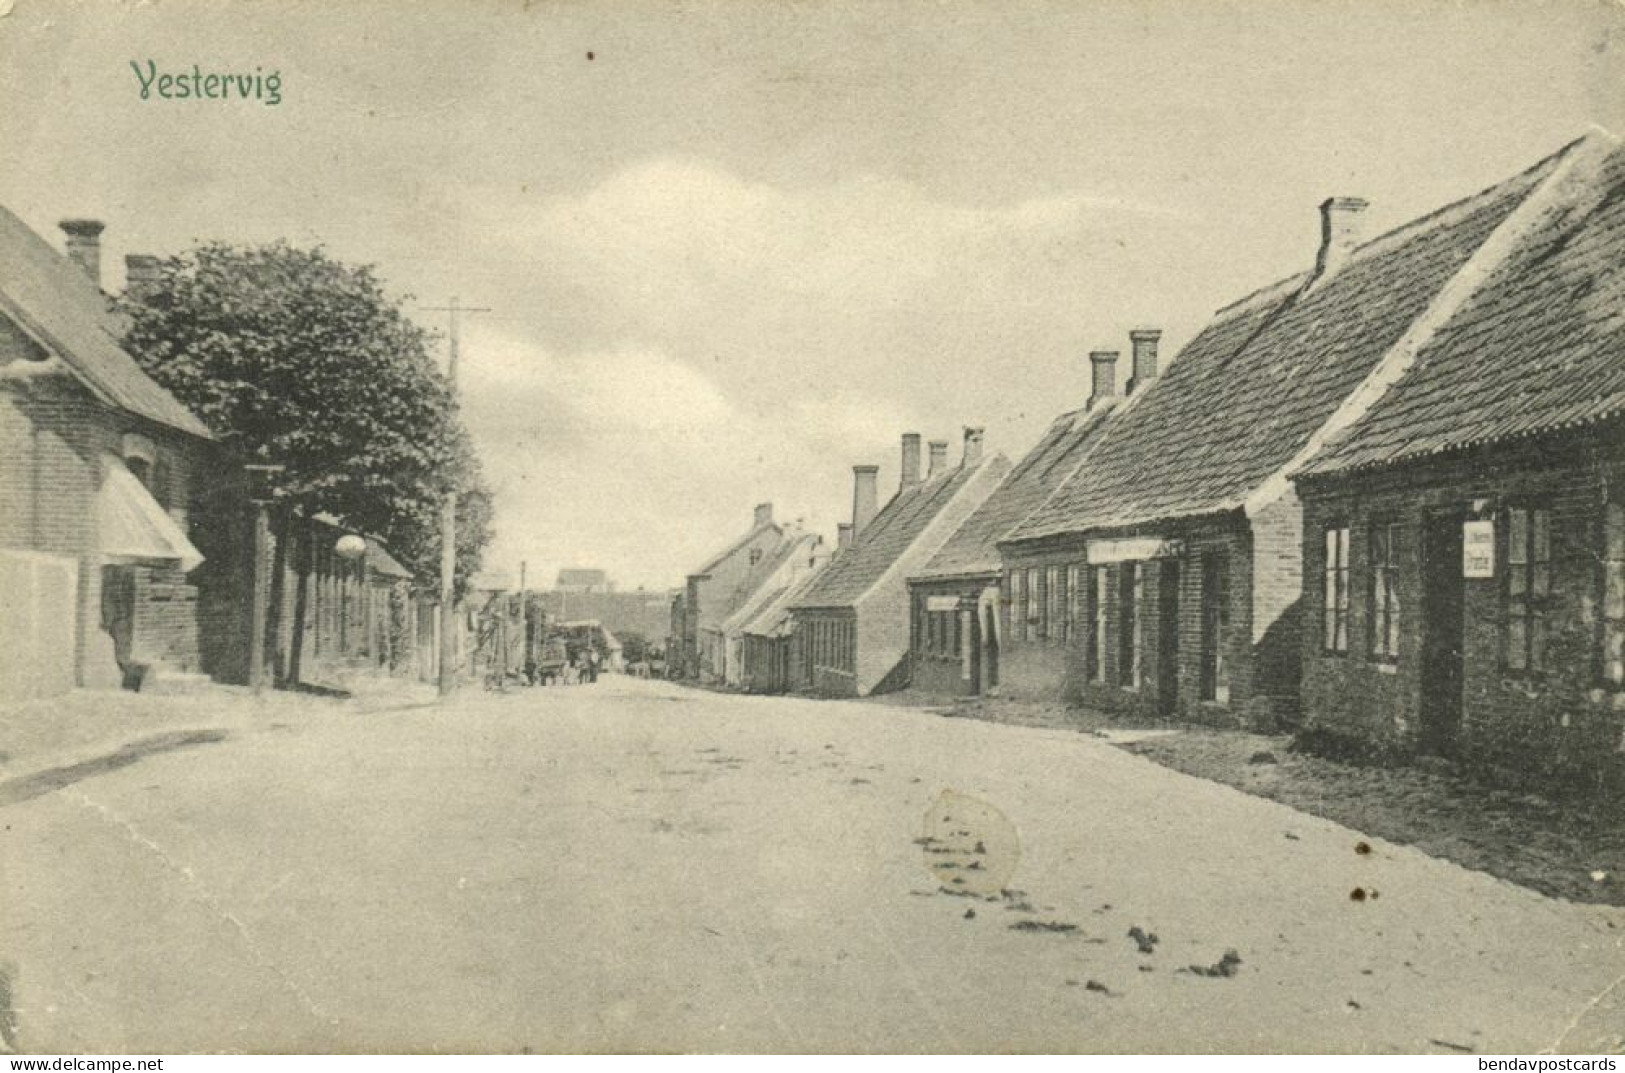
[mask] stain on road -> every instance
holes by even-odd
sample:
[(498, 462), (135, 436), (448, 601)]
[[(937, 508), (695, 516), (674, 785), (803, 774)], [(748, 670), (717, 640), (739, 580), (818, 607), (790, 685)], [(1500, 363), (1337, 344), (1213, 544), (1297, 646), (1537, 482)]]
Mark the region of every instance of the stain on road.
[(229, 738), (229, 732), (222, 729), (168, 732), (127, 744), (111, 754), (69, 765), (49, 769), (0, 782), (0, 807), (16, 804), (42, 796), (83, 780), (129, 766), (148, 756), (198, 745), (218, 743)]

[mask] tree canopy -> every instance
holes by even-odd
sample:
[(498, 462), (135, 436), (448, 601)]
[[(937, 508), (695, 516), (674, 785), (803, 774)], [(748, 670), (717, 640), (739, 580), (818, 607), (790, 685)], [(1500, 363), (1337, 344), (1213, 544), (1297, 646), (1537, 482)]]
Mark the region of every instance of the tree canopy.
[(158, 277), (122, 301), (127, 327), (123, 345), (148, 372), (201, 418), (219, 439), (245, 459), (286, 466), (274, 491), (279, 508), (298, 515), (332, 514), (354, 528), (382, 536), (422, 578), (437, 574), (439, 551), (438, 509), (445, 488), (459, 490), (459, 581), (473, 574), (490, 535), (491, 504), (472, 444), (447, 383), (431, 356), (435, 335), (413, 322), (370, 266), (344, 265), (318, 248), (300, 249), (281, 242), (257, 247), (210, 242), (162, 262)]

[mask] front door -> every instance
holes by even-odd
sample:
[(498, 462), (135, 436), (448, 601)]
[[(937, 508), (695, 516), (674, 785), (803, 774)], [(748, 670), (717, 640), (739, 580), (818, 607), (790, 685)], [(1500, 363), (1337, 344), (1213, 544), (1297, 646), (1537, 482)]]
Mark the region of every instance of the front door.
[(1158, 617), (1157, 690), (1157, 708), (1160, 716), (1172, 716), (1177, 709), (1179, 689), (1179, 594), (1181, 570), (1179, 560), (1168, 559), (1161, 563), (1158, 588), (1159, 613)]
[(1462, 715), (1464, 611), (1462, 569), (1462, 519), (1456, 515), (1428, 517), (1423, 534), (1421, 627), (1422, 631), (1420, 718), (1422, 751), (1439, 755), (1452, 755)]

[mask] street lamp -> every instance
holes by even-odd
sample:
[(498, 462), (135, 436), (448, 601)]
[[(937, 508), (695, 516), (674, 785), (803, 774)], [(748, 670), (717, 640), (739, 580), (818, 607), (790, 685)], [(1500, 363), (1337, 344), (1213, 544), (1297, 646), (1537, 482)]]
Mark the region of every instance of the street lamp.
[(265, 675), (264, 661), (266, 638), (267, 600), (269, 593), (269, 553), (270, 533), (268, 509), (275, 497), (276, 480), (285, 470), (285, 465), (258, 463), (244, 465), (249, 485), (248, 494), (255, 507), (253, 543), (253, 588), (251, 602), (251, 640), (249, 652), (249, 682), (256, 697), (263, 692)]

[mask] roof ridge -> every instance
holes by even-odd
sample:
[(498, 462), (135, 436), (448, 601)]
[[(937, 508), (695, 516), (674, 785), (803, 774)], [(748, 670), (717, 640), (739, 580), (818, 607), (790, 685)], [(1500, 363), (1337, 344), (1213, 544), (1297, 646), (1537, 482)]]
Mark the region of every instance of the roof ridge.
[[(1380, 254), (1399, 242), (1414, 237), (1413, 233), (1452, 222), (1543, 169), (1555, 167), (1557, 161), (1581, 145), (1599, 138), (1615, 138), (1604, 128), (1594, 125), (1593, 131), (1574, 139), (1534, 164), (1479, 190), (1405, 221), (1357, 245), (1350, 251), (1345, 266), (1365, 257)], [(1240, 312), (1262, 303), (1279, 291), (1285, 291), (1316, 281), (1313, 270), (1304, 270), (1260, 287), (1215, 311), (1215, 316)]]
[(1389, 391), (1405, 377), (1425, 347), (1492, 278), (1548, 213), (1562, 207), (1560, 199), (1576, 172), (1591, 169), (1616, 146), (1590, 134), (1566, 146), (1562, 152), (1519, 174), (1519, 179), (1552, 162), (1557, 161), (1522, 198), (1515, 208), (1485, 237), (1350, 394), (1312, 434), (1299, 451), (1246, 497), (1241, 506), (1249, 515), (1276, 500), (1290, 487), (1290, 477), (1312, 463), (1316, 456), (1339, 441)]

